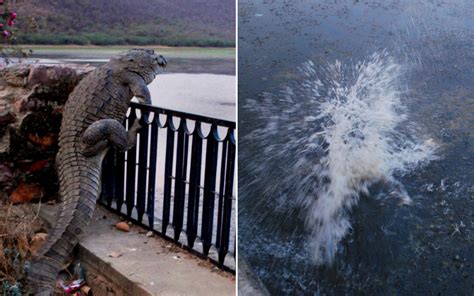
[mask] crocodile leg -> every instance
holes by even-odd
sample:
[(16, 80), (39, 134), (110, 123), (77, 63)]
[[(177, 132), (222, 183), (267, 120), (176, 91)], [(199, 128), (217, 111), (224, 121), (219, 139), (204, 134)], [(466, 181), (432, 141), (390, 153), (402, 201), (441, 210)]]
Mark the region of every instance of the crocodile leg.
[[(126, 79), (130, 89), (133, 95), (138, 99), (140, 103), (148, 105), (151, 105), (152, 103), (150, 92), (147, 86), (143, 80), (135, 76), (128, 76)], [(149, 120), (149, 112), (142, 111), (142, 115), (144, 123), (150, 123)]]
[(141, 126), (137, 119), (127, 133), (126, 129), (117, 120), (111, 119), (102, 119), (91, 124), (86, 130), (82, 138), (83, 150), (83, 154), (89, 157), (97, 154), (107, 148), (110, 142), (112, 144), (120, 150), (124, 151), (129, 149), (135, 145), (136, 141), (136, 135)]
[(127, 78), (127, 82), (131, 91), (135, 97), (137, 97), (140, 103), (150, 105), (152, 104), (150, 92), (147, 86), (143, 80), (137, 77), (133, 76), (128, 76)]

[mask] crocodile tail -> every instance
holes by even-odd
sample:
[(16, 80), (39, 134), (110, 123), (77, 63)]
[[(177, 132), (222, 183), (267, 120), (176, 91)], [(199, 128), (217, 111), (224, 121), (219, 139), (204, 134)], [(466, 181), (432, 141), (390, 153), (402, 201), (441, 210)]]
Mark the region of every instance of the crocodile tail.
[(63, 269), (70, 259), (74, 248), (83, 234), (91, 219), (100, 190), (100, 162), (85, 158), (82, 154), (76, 153), (69, 153), (57, 158), (59, 165), (58, 170), (60, 178), (60, 190), (62, 201), (59, 211), (59, 215), (57, 223), (50, 232), (45, 243), (37, 255), (33, 258), (27, 271), (28, 291), (35, 295), (52, 295), (53, 293), (59, 271)]

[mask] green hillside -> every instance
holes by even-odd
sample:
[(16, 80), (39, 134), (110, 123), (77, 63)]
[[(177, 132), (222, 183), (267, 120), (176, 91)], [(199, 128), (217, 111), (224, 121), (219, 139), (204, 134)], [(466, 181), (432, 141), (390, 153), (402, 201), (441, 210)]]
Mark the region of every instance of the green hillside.
[(49, 0), (40, 1), (25, 0), (17, 3), (18, 17), (18, 23), (17, 42), (21, 44), (33, 44), (124, 45), (128, 44), (141, 45), (156, 44), (174, 46), (235, 46), (235, 0), (175, 0), (171, 1), (165, 0)]

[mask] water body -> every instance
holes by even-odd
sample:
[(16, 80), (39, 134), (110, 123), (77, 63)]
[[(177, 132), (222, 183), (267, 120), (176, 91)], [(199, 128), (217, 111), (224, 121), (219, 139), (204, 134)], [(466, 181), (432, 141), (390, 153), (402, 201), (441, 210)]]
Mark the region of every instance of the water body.
[[(236, 91), (235, 60), (230, 49), (198, 49), (186, 48), (180, 49), (164, 48), (155, 50), (161, 53), (168, 59), (168, 67), (160, 72), (160, 73), (149, 87), (154, 105), (165, 108), (228, 120), (235, 121), (236, 100), (235, 95)], [(94, 48), (68, 47), (55, 47), (37, 48), (33, 47), (33, 53), (23, 62), (48, 65), (65, 64), (79, 64), (100, 65), (108, 61), (113, 56), (128, 49), (126, 48), (118, 48), (98, 47)]]
[[(472, 214), (474, 209), (474, 96), (473, 8), (469, 0), (450, 3), (438, 1), (251, 1), (242, 0), (239, 7), (239, 129), (241, 139), (239, 153), (239, 247), (255, 272), (272, 293), (292, 295), (431, 295), (471, 295), (474, 290), (474, 226)], [(361, 82), (371, 82), (360, 89)], [(342, 207), (333, 206), (338, 201)]]
[[(235, 75), (235, 50), (231, 48), (182, 48), (161, 47), (152, 49), (168, 58), (168, 64), (167, 73), (207, 73), (229, 75)], [(74, 46), (50, 46), (42, 47), (32, 46), (33, 53), (26, 59), (30, 62), (35, 62), (43, 64), (58, 64), (69, 63), (99, 65), (106, 62), (113, 56), (129, 49), (126, 47), (100, 47), (92, 46), (88, 47)], [(31, 47), (25, 47), (26, 50)]]

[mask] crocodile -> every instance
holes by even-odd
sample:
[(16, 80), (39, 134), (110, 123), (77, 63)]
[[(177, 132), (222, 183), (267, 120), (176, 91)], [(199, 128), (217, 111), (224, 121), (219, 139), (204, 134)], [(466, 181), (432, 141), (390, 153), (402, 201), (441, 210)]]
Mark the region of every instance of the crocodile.
[(109, 147), (115, 147), (123, 152), (135, 145), (136, 135), (142, 124), (148, 123), (148, 114), (142, 113), (141, 120), (136, 120), (127, 132), (122, 125), (131, 100), (135, 96), (142, 104), (151, 104), (151, 98), (147, 85), (153, 81), (160, 68), (164, 68), (167, 63), (165, 58), (148, 49), (133, 49), (112, 58), (107, 63), (95, 69), (82, 80), (71, 93), (64, 107), (59, 138), (59, 148), (56, 160), (60, 189), (61, 202), (58, 219), (41, 249), (32, 259), (26, 269), (27, 275), (27, 291), (29, 295), (53, 295), (57, 275), (67, 264), (72, 255), (72, 251), (79, 241), (91, 219), (101, 188), (101, 168), (103, 159)]

